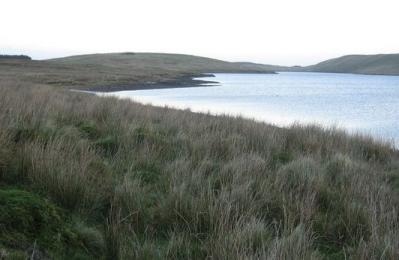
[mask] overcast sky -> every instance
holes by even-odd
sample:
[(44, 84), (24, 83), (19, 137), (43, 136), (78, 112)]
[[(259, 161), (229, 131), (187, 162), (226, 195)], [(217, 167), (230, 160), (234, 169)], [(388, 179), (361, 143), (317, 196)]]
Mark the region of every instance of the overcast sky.
[(251, 61), (271, 64), (292, 65), (308, 65), (325, 59), (347, 54), (399, 53), (399, 0), (393, 0), (277, 0), (273, 1), (261, 0), (150, 0), (133, 1), (113, 0), (108, 1), (94, 0), (0, 0), (0, 53), (27, 54), (37, 59), (65, 56), (75, 54), (105, 52), (160, 52), (194, 54), (233, 61)]

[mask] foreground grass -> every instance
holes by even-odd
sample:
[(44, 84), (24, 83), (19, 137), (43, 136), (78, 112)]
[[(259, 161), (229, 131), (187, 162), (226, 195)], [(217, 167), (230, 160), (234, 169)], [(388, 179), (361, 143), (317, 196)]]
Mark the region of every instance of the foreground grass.
[(220, 117), (162, 108), (156, 108), (110, 98), (102, 98), (35, 85), (2, 81), (0, 88), (0, 258), (19, 259), (31, 258), (80, 259), (287, 259), (397, 259), (399, 255), (398, 201), (399, 181), (399, 154), (388, 144), (383, 144), (361, 136), (350, 136), (339, 130), (297, 125), (284, 129), (240, 118)]

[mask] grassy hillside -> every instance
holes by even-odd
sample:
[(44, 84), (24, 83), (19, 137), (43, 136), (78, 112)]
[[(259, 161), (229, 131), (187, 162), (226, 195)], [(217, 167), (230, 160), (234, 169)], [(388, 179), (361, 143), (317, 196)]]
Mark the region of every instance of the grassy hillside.
[[(7, 60), (0, 63), (0, 259), (282, 259), (399, 259), (399, 153), (391, 144), (379, 142), (365, 136), (349, 135), (340, 130), (298, 125), (282, 128), (241, 118), (208, 115), (142, 105), (133, 102), (67, 91), (70, 86), (114, 84), (169, 80), (188, 73), (208, 72), (205, 64), (214, 64), (212, 69), (226, 67), (223, 62), (189, 56), (148, 54), (109, 54), (72, 57), (46, 61), (31, 61)], [(238, 63), (235, 69), (259, 65)]]
[[(275, 65), (263, 64), (253, 63), (249, 63), (249, 64), (253, 64), (259, 66), (263, 66), (261, 67), (271, 71), (280, 72), (304, 72), (306, 71), (306, 67), (298, 66), (285, 66)], [(238, 62), (236, 63), (243, 64), (248, 64), (247, 62)]]
[(228, 62), (220, 60), (196, 56), (191, 55), (156, 53), (111, 53), (109, 54), (98, 54), (74, 56), (50, 60), (59, 64), (80, 65), (90, 66), (101, 64), (109, 68), (136, 69), (140, 68), (147, 69), (152, 69), (172, 71), (185, 71), (201, 73), (224, 72), (251, 72), (268, 73), (273, 72), (260, 64), (248, 63)]
[(383, 144), (361, 136), (350, 136), (339, 130), (297, 125), (285, 129), (240, 118), (208, 115), (141, 105), (128, 101), (76, 93), (50, 86), (0, 79), (0, 259), (38, 259), (48, 257), (54, 259), (324, 259), (399, 259), (399, 199), (399, 154), (388, 144)]
[(41, 61), (17, 60), (0, 59), (0, 77), (12, 80), (16, 78), (20, 81), (54, 85), (66, 87), (80, 88), (84, 88), (96, 86), (104, 86), (127, 85), (136, 86), (146, 84), (164, 82), (178, 82), (184, 77), (198, 75), (202, 73), (213, 72), (272, 73), (271, 71), (258, 65), (248, 63), (244, 64), (226, 62), (218, 60), (188, 55), (145, 53), (114, 53), (112, 54), (99, 54), (75, 56), (57, 59)]
[(399, 75), (399, 54), (382, 54), (378, 55), (350, 55), (328, 60), (315, 65), (306, 67), (306, 71), (323, 72), (346, 73), (367, 74), (392, 75)]
[(324, 61), (314, 65), (301, 67), (302, 66), (291, 66), (261, 65), (265, 68), (273, 71), (282, 72), (317, 72), (340, 73), (368, 74), (371, 75), (399, 75), (399, 54), (381, 54), (379, 55), (349, 55)]

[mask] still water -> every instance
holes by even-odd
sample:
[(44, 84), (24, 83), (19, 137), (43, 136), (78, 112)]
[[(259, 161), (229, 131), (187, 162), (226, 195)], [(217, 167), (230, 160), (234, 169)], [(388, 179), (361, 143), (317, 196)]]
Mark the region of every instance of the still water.
[(125, 98), (128, 97), (136, 101), (157, 106), (166, 106), (184, 109), (188, 108), (196, 112), (209, 112), (213, 114), (219, 114), (240, 115), (245, 117), (268, 122), (280, 126), (285, 126), (295, 123), (314, 123), (326, 126), (334, 126), (345, 129), (351, 132), (359, 132), (371, 135), (377, 138), (394, 141), (397, 147), (399, 143), (399, 76), (377, 76), (327, 73), (305, 73), (283, 72), (278, 74), (217, 74), (213, 77), (200, 79), (220, 82), (215, 86), (206, 86), (202, 87), (128, 91), (115, 92), (110, 94)]

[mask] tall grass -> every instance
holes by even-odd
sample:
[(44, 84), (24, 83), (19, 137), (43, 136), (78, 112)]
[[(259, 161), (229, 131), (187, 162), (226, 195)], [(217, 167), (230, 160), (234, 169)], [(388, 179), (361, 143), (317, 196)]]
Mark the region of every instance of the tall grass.
[[(398, 203), (399, 179), (399, 155), (392, 145), (359, 135), (350, 136), (340, 129), (323, 129), (317, 126), (294, 125), (288, 128), (281, 128), (240, 118), (208, 115), (142, 105), (128, 101), (69, 92), (44, 86), (2, 81), (0, 90), (0, 189), (18, 188), (37, 194), (49, 200), (64, 211), (68, 222), (81, 231), (68, 237), (81, 237), (82, 258), (96, 257), (114, 259), (313, 259), (397, 259), (399, 255)], [(65, 251), (38, 244), (37, 248), (45, 255), (71, 256), (70, 242), (65, 242)], [(30, 252), (26, 245), (2, 245), (0, 240), (0, 249), (10, 256), (15, 249), (23, 253)]]

